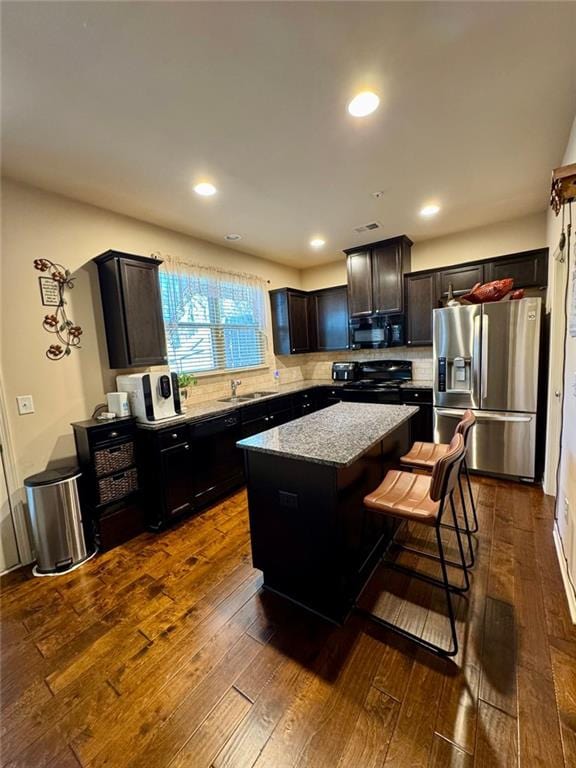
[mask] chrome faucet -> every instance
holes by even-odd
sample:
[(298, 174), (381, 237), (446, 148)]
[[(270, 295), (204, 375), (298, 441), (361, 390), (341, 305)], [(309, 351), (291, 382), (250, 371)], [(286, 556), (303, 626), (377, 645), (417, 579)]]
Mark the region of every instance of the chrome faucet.
[(241, 380), (237, 379), (231, 379), (230, 384), (232, 397), (235, 398), (237, 397), (237, 387), (242, 383)]

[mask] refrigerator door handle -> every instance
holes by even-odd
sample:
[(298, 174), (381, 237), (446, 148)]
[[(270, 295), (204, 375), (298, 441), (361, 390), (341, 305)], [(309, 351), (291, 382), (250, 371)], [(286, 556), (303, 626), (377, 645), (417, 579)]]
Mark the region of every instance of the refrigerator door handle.
[(472, 398), (472, 405), (473, 407), (480, 403), (481, 387), (480, 377), (481, 343), (481, 314), (477, 314), (474, 318), (473, 325), (473, 336), (472, 369), (471, 373), (473, 378), (472, 385), (473, 389)]
[[(479, 422), (489, 422), (491, 421), (517, 423), (529, 423), (535, 417), (532, 415), (520, 415), (483, 414), (475, 411), (476, 420)], [(461, 409), (448, 409), (436, 408), (436, 413), (442, 416), (463, 417), (464, 411)]]
[(481, 400), (485, 401), (488, 395), (488, 345), (489, 323), (489, 318), (487, 314), (483, 313), (482, 321), (481, 360)]

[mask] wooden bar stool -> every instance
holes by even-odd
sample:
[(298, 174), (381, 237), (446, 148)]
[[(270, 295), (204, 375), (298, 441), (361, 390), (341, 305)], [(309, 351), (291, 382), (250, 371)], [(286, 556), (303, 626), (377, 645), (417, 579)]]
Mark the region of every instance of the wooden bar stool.
[[(452, 656), (458, 652), (456, 625), (451, 593), (468, 591), (470, 585), (460, 530), (457, 524), (453, 495), (465, 453), (465, 445), (463, 435), (456, 433), (446, 451), (436, 462), (430, 476), (395, 470), (389, 471), (377, 489), (365, 497), (364, 504), (370, 509), (402, 520), (434, 527), (442, 576), (438, 579), (413, 569), (384, 560), (385, 565), (442, 588), (445, 592), (453, 645), (447, 649), (430, 642), (391, 623), (368, 611), (359, 610), (375, 621), (441, 655)], [(457, 587), (449, 582), (443, 544), (440, 531), (443, 514), (448, 504), (453, 517), (464, 579), (464, 587)]]
[[(464, 532), (467, 538), (469, 561), (465, 564), (469, 568), (473, 567), (475, 562), (474, 549), (471, 534), (478, 532), (478, 519), (467, 465), (466, 456), (471, 428), (476, 424), (476, 418), (471, 410), (467, 408), (462, 419), (457, 425), (454, 434), (461, 434), (464, 439), (466, 451), (462, 464), (462, 469), (466, 478), (470, 503), (474, 523), (471, 527), (468, 515), (468, 511), (462, 484), (462, 471), (458, 477), (458, 484), (462, 505), (465, 525)], [(416, 469), (431, 471), (438, 460), (445, 455), (449, 448), (449, 444), (442, 444), (419, 442), (415, 442), (409, 452), (399, 460), (404, 465)], [(411, 549), (419, 554), (426, 555), (426, 553)], [(445, 524), (445, 527), (454, 528), (449, 524)], [(404, 548), (410, 550), (409, 546)]]

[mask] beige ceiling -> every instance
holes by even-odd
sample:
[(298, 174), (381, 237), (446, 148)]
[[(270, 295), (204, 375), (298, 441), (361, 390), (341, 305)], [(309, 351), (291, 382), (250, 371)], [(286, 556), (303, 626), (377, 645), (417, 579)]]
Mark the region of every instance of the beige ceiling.
[[(335, 259), (343, 248), (376, 239), (374, 233), (358, 237), (352, 228), (376, 219), (383, 224), (377, 239), (403, 233), (419, 240), (545, 209), (550, 169), (559, 162), (576, 108), (576, 3), (481, 3), (83, 2), (2, 3), (2, 119), (4, 172), (8, 175), (104, 207), (222, 243), (226, 232), (242, 233), (241, 249), (299, 268)], [(382, 106), (373, 116), (357, 121), (344, 110), (351, 95), (367, 86), (381, 94)], [(220, 191), (216, 198), (200, 199), (190, 190), (195, 180), (212, 179)], [(432, 199), (442, 203), (442, 213), (430, 222), (418, 218), (418, 208)], [(307, 240), (319, 233), (328, 241), (321, 253), (310, 250)], [(378, 201), (370, 193), (382, 190), (385, 195)]]

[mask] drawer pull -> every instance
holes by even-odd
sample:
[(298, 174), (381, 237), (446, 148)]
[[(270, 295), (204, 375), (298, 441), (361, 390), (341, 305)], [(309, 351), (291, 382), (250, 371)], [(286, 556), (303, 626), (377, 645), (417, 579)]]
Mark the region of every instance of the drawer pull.
[(171, 436), (173, 439), (177, 439), (178, 438), (178, 434), (176, 433), (172, 433)]
[(113, 431), (109, 433), (109, 437), (111, 438), (115, 438), (118, 437), (119, 432)]

